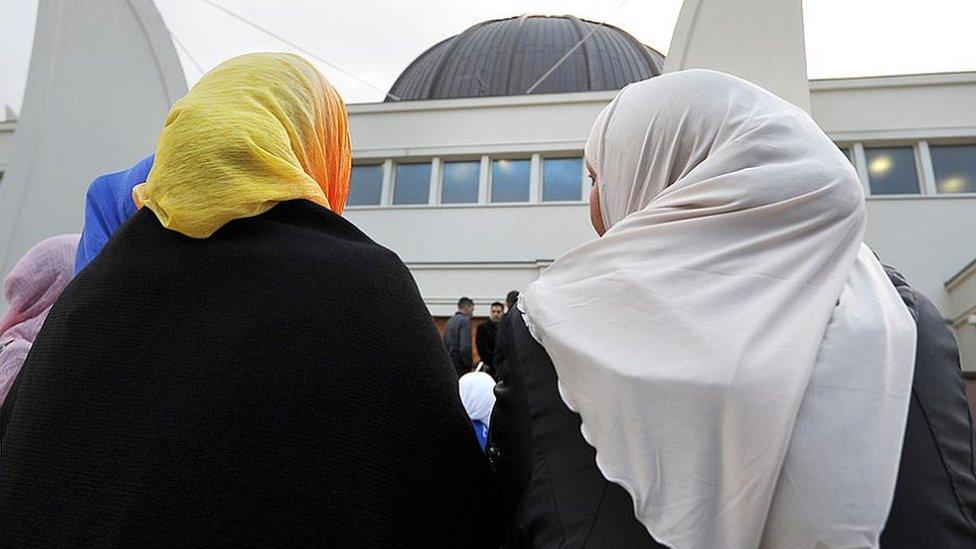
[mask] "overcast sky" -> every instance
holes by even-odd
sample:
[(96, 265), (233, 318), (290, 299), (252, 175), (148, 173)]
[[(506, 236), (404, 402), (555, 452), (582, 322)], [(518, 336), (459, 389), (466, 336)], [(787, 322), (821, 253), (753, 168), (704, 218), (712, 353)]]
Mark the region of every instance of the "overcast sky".
[[(681, 2), (676, 0), (602, 0), (212, 0), (281, 35), (385, 91), (409, 62), (431, 45), (480, 21), (526, 13), (556, 15), (565, 14), (615, 24), (666, 55)], [(976, 0), (805, 0), (804, 13), (809, 77), (818, 78), (976, 70)], [(205, 71), (228, 58), (248, 51), (291, 51), (288, 47), (200, 0), (155, 0), (168, 27)], [(19, 111), (23, 94), (38, 0), (0, 0), (0, 100)], [(383, 93), (317, 63), (348, 102), (381, 101)], [(184, 50), (177, 46), (190, 85), (201, 75)]]

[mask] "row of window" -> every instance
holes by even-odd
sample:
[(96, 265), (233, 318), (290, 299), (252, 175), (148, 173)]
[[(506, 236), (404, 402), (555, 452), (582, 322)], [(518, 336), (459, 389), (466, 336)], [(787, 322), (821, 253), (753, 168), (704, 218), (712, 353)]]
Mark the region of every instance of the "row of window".
[[(492, 158), (484, 160), (398, 162), (392, 165), (392, 195), (388, 203), (395, 205), (429, 204), (432, 198), (431, 186), (436, 184), (434, 201), (441, 204), (522, 203), (534, 201), (531, 196), (532, 166), (533, 158)], [(541, 166), (539, 178), (541, 193), (539, 200), (546, 202), (577, 202), (582, 200), (585, 181), (582, 159), (577, 157), (544, 157), (539, 159)], [(385, 164), (357, 164), (353, 166), (350, 192), (347, 204), (351, 206), (382, 205), (383, 195)], [(482, 162), (487, 162), (486, 192), (482, 195)]]
[[(935, 194), (976, 193), (976, 145), (929, 145), (923, 148), (920, 144), (913, 146), (909, 145), (886, 147), (863, 146), (864, 164), (862, 174), (866, 173), (868, 186), (871, 195), (916, 195), (924, 193), (923, 181), (930, 176), (933, 180)], [(842, 146), (842, 150), (855, 165), (859, 164), (854, 147)], [(931, 162), (932, 175), (927, 177), (919, 164), (928, 160)], [(925, 148), (928, 152), (928, 158), (924, 157)]]
[[(362, 163), (353, 166), (348, 206), (503, 203), (552, 202), (578, 202), (585, 199), (584, 191), (588, 185), (581, 157), (547, 156), (535, 155), (535, 158), (488, 158), (466, 160), (388, 161), (384, 163)], [(881, 147), (841, 145), (842, 150), (866, 179), (870, 195), (903, 195), (976, 193), (976, 145), (928, 145), (923, 142), (913, 145)], [(930, 161), (932, 173), (928, 176), (920, 165)], [(538, 179), (539, 193), (532, 193), (534, 177)], [(384, 184), (389, 178), (388, 196), (384, 198)], [(537, 175), (533, 176), (533, 162), (539, 162)], [(923, 184), (931, 178), (931, 187)], [(863, 160), (858, 159), (862, 150)]]

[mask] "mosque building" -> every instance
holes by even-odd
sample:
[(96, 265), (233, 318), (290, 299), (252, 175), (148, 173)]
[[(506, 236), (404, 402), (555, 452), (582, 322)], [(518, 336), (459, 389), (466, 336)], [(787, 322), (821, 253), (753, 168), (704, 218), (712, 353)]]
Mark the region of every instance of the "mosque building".
[[(396, 80), (385, 102), (349, 106), (355, 160), (347, 217), (373, 238), (396, 251), (409, 266), (434, 317), (446, 318), (455, 312), (458, 296), (467, 295), (476, 301), (476, 314), (487, 314), (489, 304), (530, 283), (554, 258), (595, 237), (588, 218), (589, 185), (581, 155), (593, 119), (624, 85), (661, 74), (665, 57), (619, 28), (572, 17), (521, 16), (480, 23), (420, 54)], [(884, 260), (902, 271), (916, 287), (928, 295), (953, 325), (970, 369), (976, 368), (976, 154), (976, 72), (809, 81), (810, 113), (854, 164), (867, 194), (868, 227), (866, 240)], [(594, 34), (533, 89), (536, 80), (584, 35)]]
[[(593, 120), (623, 86), (677, 69), (699, 66), (725, 70), (751, 79), (806, 109), (853, 163), (867, 194), (867, 243), (939, 307), (960, 343), (964, 369), (976, 369), (976, 71), (807, 81), (799, 2), (757, 2), (755, 17), (772, 23), (732, 42), (723, 39), (741, 31), (721, 17), (725, 9), (749, 19), (747, 3), (686, 0), (667, 58), (619, 28), (570, 16), (521, 16), (482, 22), (425, 50), (401, 73), (384, 102), (349, 105), (354, 164), (347, 217), (375, 240), (398, 253), (412, 271), (431, 314), (440, 321), (454, 313), (459, 296), (474, 298), (477, 316), (487, 315), (489, 304), (532, 282), (555, 258), (595, 237), (588, 218), (589, 185), (581, 154)], [(168, 106), (186, 91), (185, 78), (166, 28), (151, 2), (126, 1), (133, 9), (117, 9), (107, 2), (94, 9), (59, 0), (41, 3), (25, 103), (19, 120), (0, 122), (0, 169), (5, 169), (0, 204), (0, 244), (5, 258), (18, 257), (42, 237), (80, 229), (84, 189), (94, 175), (124, 167), (150, 150)], [(109, 46), (84, 33), (85, 21), (111, 21), (115, 39)], [(58, 164), (44, 162), (43, 150), (66, 151)], [(133, 66), (120, 83), (115, 66)], [(86, 72), (56, 69), (85, 63)], [(47, 198), (53, 191), (65, 199), (54, 205)], [(754, 38), (753, 50), (735, 49)]]

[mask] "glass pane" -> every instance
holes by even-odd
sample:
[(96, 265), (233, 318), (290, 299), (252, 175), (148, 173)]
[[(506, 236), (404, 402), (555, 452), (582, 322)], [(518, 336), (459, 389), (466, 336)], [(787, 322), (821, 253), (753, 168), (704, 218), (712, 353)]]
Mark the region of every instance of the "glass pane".
[(865, 150), (871, 193), (873, 195), (910, 194), (919, 194), (919, 189), (913, 149), (909, 147), (893, 147), (889, 148), (871, 148)]
[(498, 159), (492, 161), (491, 172), (491, 202), (527, 202), (529, 197), (530, 160), (518, 160)]
[(415, 163), (413, 164), (397, 164), (396, 169), (393, 203), (398, 205), (403, 204), (427, 204), (429, 200), (429, 191), (431, 163)]
[(554, 158), (552, 159), (544, 159), (543, 168), (543, 201), (580, 201), (582, 176), (582, 158)]
[(458, 162), (444, 162), (443, 167), (441, 202), (446, 204), (455, 203), (476, 203), (478, 199), (478, 192), (480, 165), (480, 161), (460, 161)]
[(379, 205), (381, 201), (382, 186), (383, 180), (383, 169), (382, 165), (358, 165), (352, 167), (350, 182), (350, 189), (347, 201), (347, 205), (353, 206), (360, 205)]
[(955, 145), (953, 146), (930, 146), (930, 150), (938, 193), (976, 193), (976, 145)]

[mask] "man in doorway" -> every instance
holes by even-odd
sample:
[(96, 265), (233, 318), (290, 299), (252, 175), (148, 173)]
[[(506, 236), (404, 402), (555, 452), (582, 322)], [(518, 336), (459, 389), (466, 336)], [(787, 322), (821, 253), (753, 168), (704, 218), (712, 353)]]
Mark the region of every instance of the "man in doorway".
[(472, 355), (471, 329), (472, 329), (471, 319), (474, 309), (474, 303), (469, 297), (462, 297), (458, 302), (458, 310), (446, 324), (443, 339), (444, 344), (459, 377), (471, 371), (473, 362)]
[(519, 291), (513, 290), (507, 293), (506, 299), (507, 311), (498, 325), (498, 330), (496, 334), (496, 341), (492, 357), (494, 369), (493, 375), (497, 375), (498, 369), (504, 359), (505, 347), (509, 338), (506, 317), (513, 313), (518, 314), (516, 306), (519, 296)]
[(478, 326), (476, 333), (476, 345), (481, 361), (484, 365), (484, 371), (494, 377), (493, 358), (495, 348), (497, 331), (504, 312), (504, 305), (500, 302), (496, 301), (490, 305), (489, 317), (487, 321)]

